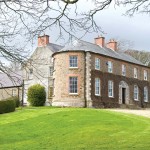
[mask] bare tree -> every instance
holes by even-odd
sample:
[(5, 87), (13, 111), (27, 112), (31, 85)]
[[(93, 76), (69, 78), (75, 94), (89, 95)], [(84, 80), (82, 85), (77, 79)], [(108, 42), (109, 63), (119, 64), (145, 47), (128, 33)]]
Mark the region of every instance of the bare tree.
[(124, 52), (130, 55), (141, 62), (147, 66), (149, 66), (150, 68), (150, 52), (143, 51), (133, 50), (128, 50)]
[[(4, 62), (6, 61), (10, 62), (12, 61), (16, 61), (20, 63), (23, 63), (27, 53), (24, 51), (25, 47), (21, 43), (31, 41), (32, 38), (42, 33), (48, 29), (57, 29), (59, 32), (58, 37), (63, 39), (64, 32), (68, 34), (69, 39), (72, 39), (78, 32), (82, 33), (81, 37), (90, 32), (95, 32), (97, 33), (102, 32), (101, 28), (95, 23), (94, 17), (97, 13), (108, 7), (111, 3), (114, 5), (124, 5), (124, 6), (128, 5), (132, 7), (126, 12), (130, 15), (133, 15), (136, 11), (149, 13), (149, 0), (114, 0), (116, 1), (110, 0), (75, 0), (0, 0), (0, 57), (3, 58), (0, 62), (0, 72), (7, 72)], [(21, 39), (22, 36), (24, 36), (25, 41), (20, 41), (18, 39)], [(86, 7), (86, 6), (90, 4), (90, 7)], [(19, 42), (14, 43), (14, 41), (19, 41)]]

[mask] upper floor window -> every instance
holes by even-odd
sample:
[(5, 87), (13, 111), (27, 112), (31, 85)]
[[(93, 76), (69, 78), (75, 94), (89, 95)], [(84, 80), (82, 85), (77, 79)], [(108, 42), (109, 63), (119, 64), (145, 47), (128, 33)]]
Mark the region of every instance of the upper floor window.
[(134, 68), (134, 78), (137, 78), (138, 74), (137, 68)]
[(134, 100), (138, 101), (139, 95), (139, 90), (137, 85), (134, 85)]
[(73, 68), (77, 68), (78, 66), (78, 57), (76, 56), (70, 56), (69, 59), (70, 67)]
[(113, 97), (114, 95), (114, 85), (113, 81), (108, 81), (108, 97)]
[(147, 70), (144, 70), (144, 80), (147, 80), (148, 78), (148, 74)]
[(122, 65), (122, 75), (125, 76), (126, 76), (126, 66), (124, 65)]
[(148, 102), (148, 88), (146, 87), (144, 87), (144, 102)]
[(95, 69), (100, 70), (100, 59), (99, 58), (95, 58)]
[(29, 79), (32, 79), (33, 77), (33, 69), (31, 67), (29, 70)]
[(100, 79), (99, 78), (95, 78), (95, 95), (100, 96)]
[(50, 76), (53, 76), (53, 72), (54, 68), (53, 67), (49, 67), (49, 70)]
[(108, 72), (111, 73), (113, 72), (113, 63), (110, 61), (108, 61)]
[(78, 92), (78, 78), (76, 77), (70, 77), (69, 80), (69, 93), (77, 94)]

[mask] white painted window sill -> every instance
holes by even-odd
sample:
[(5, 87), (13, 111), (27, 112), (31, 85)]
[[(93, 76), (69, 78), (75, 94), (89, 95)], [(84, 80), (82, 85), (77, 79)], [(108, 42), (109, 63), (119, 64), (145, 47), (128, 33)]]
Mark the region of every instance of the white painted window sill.
[(107, 96), (110, 98), (114, 98), (114, 96)]
[(69, 69), (78, 69), (78, 67), (69, 67)]
[(75, 95), (76, 96), (80, 94), (76, 93), (69, 93), (69, 95)]
[(95, 94), (95, 96), (102, 96), (99, 94)]

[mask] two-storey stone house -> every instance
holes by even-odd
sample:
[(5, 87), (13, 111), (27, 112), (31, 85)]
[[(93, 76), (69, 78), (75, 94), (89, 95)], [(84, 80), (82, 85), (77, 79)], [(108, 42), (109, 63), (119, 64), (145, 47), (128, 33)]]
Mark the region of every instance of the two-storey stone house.
[(114, 40), (110, 40), (106, 45), (105, 42), (105, 38), (101, 37), (95, 38), (95, 43), (91, 43), (80, 40), (76, 40), (70, 44), (64, 47), (49, 42), (49, 36), (46, 35), (38, 37), (38, 46), (27, 62), (24, 68), (24, 103), (27, 103), (27, 90), (31, 85), (39, 83), (44, 86), (46, 90), (47, 96), (46, 104), (56, 106), (88, 107), (119, 107), (125, 105), (131, 107), (150, 107), (150, 69), (146, 66), (132, 57), (122, 52), (117, 50), (117, 44)]
[(38, 39), (38, 45), (37, 47), (29, 59), (24, 67), (24, 89), (23, 98), (24, 96), (23, 102), (24, 100), (24, 104), (27, 104), (27, 91), (29, 87), (35, 84), (40, 84), (44, 86), (47, 94), (46, 95), (46, 105), (49, 105), (49, 103), (51, 104), (53, 93), (53, 61), (52, 54), (62, 48), (62, 46), (54, 44), (50, 42), (49, 41), (49, 36), (47, 35), (43, 35), (45, 36), (39, 36)]
[(80, 40), (76, 40), (69, 45), (66, 46), (52, 55), (54, 59), (54, 71), (53, 75), (54, 85), (54, 93), (52, 101), (52, 106), (62, 106), (85, 107), (120, 107), (121, 105), (125, 105), (131, 107), (150, 107), (150, 69), (143, 64), (132, 57), (122, 52), (117, 50), (117, 44), (114, 40), (110, 40), (106, 45), (104, 37), (99, 37), (95, 39), (95, 44), (91, 43)]

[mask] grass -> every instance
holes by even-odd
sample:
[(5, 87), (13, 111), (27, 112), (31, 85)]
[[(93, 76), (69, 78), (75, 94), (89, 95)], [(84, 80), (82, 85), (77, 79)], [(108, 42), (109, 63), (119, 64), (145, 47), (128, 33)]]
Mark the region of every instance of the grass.
[(93, 109), (65, 108), (58, 108), (42, 107), (36, 108), (31, 108), (18, 109), (16, 112), (0, 115), (0, 150), (150, 150), (150, 119), (133, 115), (125, 114), (121, 114), (116, 112), (112, 112), (107, 110)]

